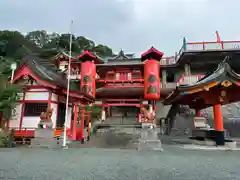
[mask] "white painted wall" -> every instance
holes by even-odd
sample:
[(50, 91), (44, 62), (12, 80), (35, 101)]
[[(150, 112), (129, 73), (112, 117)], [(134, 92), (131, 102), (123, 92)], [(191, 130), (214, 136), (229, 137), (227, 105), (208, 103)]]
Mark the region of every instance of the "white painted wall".
[[(49, 96), (49, 92), (35, 92), (38, 91), (48, 91), (45, 89), (30, 89), (25, 95), (25, 100), (35, 100), (33, 101), (40, 100), (48, 100)], [(11, 118), (9, 126), (11, 128), (19, 128), (21, 116), (22, 104), (17, 104), (15, 108), (14, 109), (15, 112), (13, 117)], [(34, 116), (32, 117), (23, 117), (22, 128), (37, 128), (38, 124), (40, 120), (40, 116)], [(51, 108), (53, 108), (52, 120), (53, 124), (53, 128), (57, 127), (56, 126), (57, 117), (58, 109), (58, 104), (54, 103), (51, 103)], [(69, 110), (67, 127), (70, 128), (71, 122), (72, 111), (72, 107), (69, 107), (68, 111)], [(57, 101), (59, 96), (53, 93), (52, 94), (52, 101)], [(23, 100), (22, 96), (20, 94), (20, 100)]]
[(19, 100), (23, 100), (24, 93), (18, 93), (18, 96)]
[(49, 92), (26, 92), (25, 96), (25, 100), (48, 100), (49, 94)]
[(35, 88), (27, 90), (32, 92), (36, 91), (34, 92), (39, 91), (49, 91), (46, 89), (42, 88), (38, 89)]
[(68, 120), (67, 127), (70, 128), (71, 126), (71, 121), (72, 111), (72, 107), (69, 107), (68, 110)]
[(23, 129), (26, 128), (37, 128), (38, 126), (39, 121), (40, 123), (40, 117), (38, 116), (31, 116), (33, 117), (29, 116), (27, 117), (23, 117), (22, 127)]
[(56, 126), (57, 116), (58, 110), (57, 112), (58, 106), (58, 104), (52, 103), (51, 104), (51, 108), (53, 108), (52, 118), (53, 128), (57, 127)]
[[(48, 100), (49, 94), (49, 92), (35, 92), (38, 91), (48, 91), (45, 89), (30, 89), (29, 91), (25, 93), (25, 100)], [(23, 117), (22, 128), (37, 128), (38, 124), (40, 120), (40, 116), (26, 117), (25, 116)], [(11, 127), (19, 128), (20, 120), (20, 118), (18, 118), (18, 124), (19, 125), (15, 126), (16, 121), (14, 119), (10, 126)], [(19, 115), (20, 117), (21, 115), (21, 110)]]
[(51, 100), (54, 101), (58, 101), (58, 95), (54, 93), (52, 93), (52, 97)]

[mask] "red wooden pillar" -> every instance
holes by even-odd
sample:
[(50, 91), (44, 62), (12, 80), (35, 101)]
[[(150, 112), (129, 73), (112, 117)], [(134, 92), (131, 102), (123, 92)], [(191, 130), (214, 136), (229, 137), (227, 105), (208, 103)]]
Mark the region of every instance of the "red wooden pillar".
[(197, 109), (195, 111), (195, 115), (196, 117), (200, 117), (201, 115), (201, 111)]
[(89, 141), (90, 140), (91, 126), (91, 115), (89, 110), (87, 114), (88, 115), (87, 118), (87, 129), (88, 135), (87, 140)]
[(72, 128), (72, 140), (76, 140), (77, 138), (77, 122), (79, 110), (79, 106), (78, 105), (74, 105), (74, 118), (72, 122), (73, 123)]
[(221, 104), (216, 104), (213, 106), (214, 122), (216, 134), (216, 145), (225, 145), (225, 138), (224, 127), (223, 123), (222, 110)]
[[(22, 104), (21, 111), (20, 121), (19, 126), (19, 130), (22, 130), (23, 119), (24, 115), (25, 105), (24, 101)], [(24, 92), (23, 95), (23, 100), (25, 100), (26, 92)], [(9, 128), (9, 124), (8, 125), (8, 130)], [(10, 124), (10, 121), (8, 121), (9, 122)]]
[(84, 107), (86, 106), (83, 106), (81, 110), (81, 116), (80, 131), (80, 140), (83, 145), (84, 141), (84, 133), (85, 135), (84, 131), (85, 127), (84, 129), (85, 114), (85, 110)]

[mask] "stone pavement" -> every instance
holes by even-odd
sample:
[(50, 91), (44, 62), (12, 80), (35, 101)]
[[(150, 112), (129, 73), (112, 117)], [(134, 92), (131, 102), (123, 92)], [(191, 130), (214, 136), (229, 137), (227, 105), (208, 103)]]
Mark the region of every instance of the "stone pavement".
[(211, 180), (215, 179), (220, 180), (240, 180), (239, 164), (239, 151), (232, 152), (218, 151), (213, 152), (209, 151), (187, 150), (171, 145), (164, 145), (164, 152), (152, 151), (141, 151), (131, 150), (88, 148), (81, 148), (83, 149), (74, 148), (65, 150), (41, 149), (27, 149), (23, 148), (9, 149), (0, 149), (0, 179), (21, 180), (88, 180), (174, 180)]

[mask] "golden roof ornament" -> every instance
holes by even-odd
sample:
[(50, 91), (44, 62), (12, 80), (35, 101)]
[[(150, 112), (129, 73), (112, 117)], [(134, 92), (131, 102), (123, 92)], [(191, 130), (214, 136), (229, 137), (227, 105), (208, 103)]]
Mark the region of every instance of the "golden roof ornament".
[(232, 82), (231, 82), (227, 80), (224, 81), (220, 84), (225, 87), (228, 87), (232, 85)]

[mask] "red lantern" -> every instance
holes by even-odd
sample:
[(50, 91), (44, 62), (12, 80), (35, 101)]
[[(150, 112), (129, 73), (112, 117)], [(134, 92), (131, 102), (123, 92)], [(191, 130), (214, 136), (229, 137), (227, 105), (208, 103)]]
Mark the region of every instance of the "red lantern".
[(81, 63), (81, 80), (80, 87), (82, 91), (83, 92), (88, 94), (94, 97), (95, 97), (96, 91), (96, 86), (95, 82), (96, 78), (96, 64), (95, 66), (94, 62), (88, 61)]
[(160, 74), (159, 76), (160, 71), (160, 67), (159, 62), (153, 59), (149, 59), (151, 60), (147, 60), (144, 65), (144, 98), (147, 100), (156, 100), (160, 99)]

